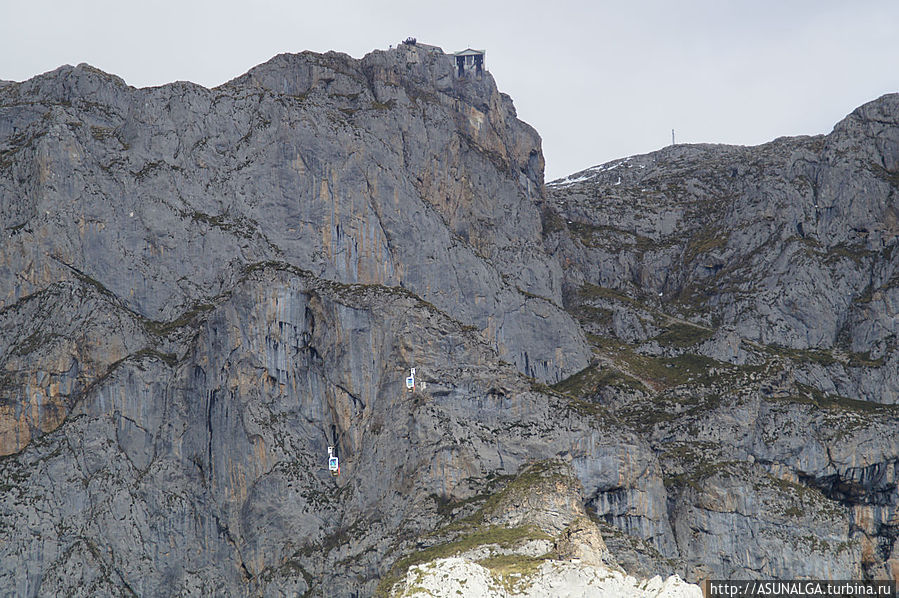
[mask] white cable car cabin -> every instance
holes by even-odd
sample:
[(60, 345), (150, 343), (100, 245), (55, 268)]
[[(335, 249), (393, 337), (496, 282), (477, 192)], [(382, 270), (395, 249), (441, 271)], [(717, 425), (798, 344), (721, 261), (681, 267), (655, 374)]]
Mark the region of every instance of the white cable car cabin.
[(406, 387), (408, 391), (413, 392), (415, 389), (415, 368), (411, 368), (410, 372), (410, 376), (406, 377)]
[(328, 468), (332, 476), (338, 476), (340, 472), (339, 467), (339, 462), (338, 457), (334, 455), (334, 447), (329, 445), (328, 450), (329, 457), (328, 460)]

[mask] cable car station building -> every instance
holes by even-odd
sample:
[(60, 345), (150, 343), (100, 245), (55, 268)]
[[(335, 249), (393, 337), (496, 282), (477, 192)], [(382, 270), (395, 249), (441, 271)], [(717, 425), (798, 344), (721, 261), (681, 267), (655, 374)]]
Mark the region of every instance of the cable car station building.
[(456, 70), (456, 76), (460, 78), (470, 74), (480, 77), (485, 69), (485, 50), (468, 49), (452, 54), (455, 60)]

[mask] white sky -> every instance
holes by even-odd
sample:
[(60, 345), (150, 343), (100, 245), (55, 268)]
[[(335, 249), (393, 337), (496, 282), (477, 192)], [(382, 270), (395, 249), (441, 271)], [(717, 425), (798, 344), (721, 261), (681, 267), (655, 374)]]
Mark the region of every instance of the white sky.
[(65, 64), (89, 63), (140, 87), (185, 79), (213, 87), (282, 52), (339, 50), (356, 57), (412, 36), (450, 52), (470, 47), (487, 49), (486, 61), (501, 90), (513, 96), (519, 117), (533, 125), (543, 138), (549, 180), (622, 156), (652, 151), (670, 143), (672, 127), (679, 142), (761, 143), (779, 136), (824, 133), (858, 105), (899, 88), (899, 0), (595, 0), (546, 0), (435, 2), (424, 0), (193, 0), (142, 2), (123, 0), (0, 0), (0, 79), (22, 80)]

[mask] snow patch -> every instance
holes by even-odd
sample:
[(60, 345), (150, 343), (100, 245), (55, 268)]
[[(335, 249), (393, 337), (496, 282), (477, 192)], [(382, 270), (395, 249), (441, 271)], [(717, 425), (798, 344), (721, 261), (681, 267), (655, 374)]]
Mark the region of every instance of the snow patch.
[(627, 164), (632, 158), (629, 157), (619, 161), (607, 163), (589, 168), (585, 170), (551, 182), (546, 185), (549, 187), (567, 187), (574, 184), (592, 179), (601, 173), (610, 171)]

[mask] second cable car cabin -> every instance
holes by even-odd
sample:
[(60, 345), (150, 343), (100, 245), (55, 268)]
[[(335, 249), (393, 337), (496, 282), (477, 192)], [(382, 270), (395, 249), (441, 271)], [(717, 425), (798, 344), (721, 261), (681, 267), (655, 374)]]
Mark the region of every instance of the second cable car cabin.
[(406, 387), (409, 392), (413, 392), (415, 389), (415, 368), (411, 368), (410, 374), (406, 379)]
[(328, 457), (328, 468), (332, 476), (338, 476), (340, 472), (339, 466), (339, 462), (338, 458), (334, 453), (334, 447), (329, 445), (328, 450), (329, 459)]

